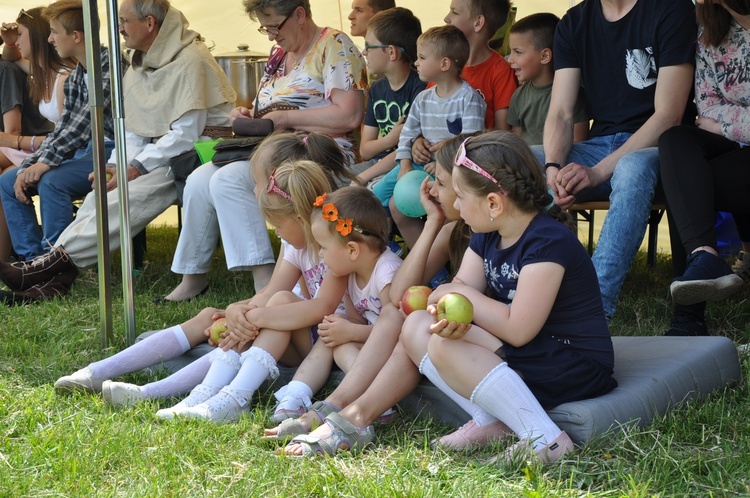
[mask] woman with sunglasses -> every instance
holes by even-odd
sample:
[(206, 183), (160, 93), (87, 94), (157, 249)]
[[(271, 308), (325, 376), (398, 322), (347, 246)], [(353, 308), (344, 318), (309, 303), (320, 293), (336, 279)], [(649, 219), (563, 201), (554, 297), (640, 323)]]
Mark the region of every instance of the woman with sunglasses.
[[(572, 441), (544, 411), (562, 403), (599, 396), (614, 388), (612, 342), (604, 315), (598, 280), (590, 259), (547, 190), (546, 182), (532, 153), (523, 140), (508, 132), (494, 131), (463, 141), (456, 154), (452, 182), (456, 195), (455, 207), (474, 233), (454, 280), (437, 288), (428, 298), (428, 310), (410, 313), (404, 324), (400, 341), (414, 364), (444, 393), (462, 396), (464, 405), (468, 400), (501, 422), (507, 438), (515, 434), (519, 440), (498, 456), (495, 463), (503, 465), (530, 459), (549, 465), (574, 449)], [(372, 442), (373, 429), (357, 424), (356, 411), (343, 411), (300, 442), (303, 454), (329, 453), (347, 445), (360, 448)], [(436, 304), (441, 297), (453, 292), (462, 294), (474, 304), (472, 324), (436, 319)]]
[[(43, 7), (21, 10), (15, 22), (1, 24), (0, 35), (4, 42), (0, 67), (0, 97), (3, 114), (3, 125), (0, 130), (0, 172), (20, 164), (39, 147), (62, 114), (64, 83), (70, 71), (75, 65), (75, 60), (61, 58), (48, 40), (50, 29)], [(0, 261), (7, 261), (11, 250), (10, 236), (5, 221), (3, 209), (0, 203)]]
[[(259, 31), (276, 44), (271, 51), (265, 74), (260, 83), (254, 109), (239, 107), (232, 111), (232, 118), (264, 117), (273, 121), (275, 130), (289, 130), (323, 133), (333, 137), (348, 157), (350, 166), (355, 163), (353, 131), (359, 129), (364, 117), (364, 92), (367, 86), (366, 66), (362, 55), (347, 35), (334, 29), (318, 27), (311, 18), (309, 0), (244, 0), (244, 8), (250, 18), (261, 23)], [(182, 275), (182, 282), (164, 298), (156, 298), (158, 303), (189, 300), (208, 290), (208, 273), (219, 232), (222, 237), (228, 267), (234, 271), (248, 270), (252, 272), (256, 292), (264, 287), (270, 277), (273, 266), (273, 256), (265, 225), (254, 197), (248, 194), (254, 187), (246, 161), (239, 161), (220, 168), (212, 163), (205, 164), (192, 173), (187, 181), (184, 193), (183, 227), (171, 268), (173, 272)], [(212, 221), (206, 225), (207, 213)], [(206, 238), (205, 233), (217, 234)]]

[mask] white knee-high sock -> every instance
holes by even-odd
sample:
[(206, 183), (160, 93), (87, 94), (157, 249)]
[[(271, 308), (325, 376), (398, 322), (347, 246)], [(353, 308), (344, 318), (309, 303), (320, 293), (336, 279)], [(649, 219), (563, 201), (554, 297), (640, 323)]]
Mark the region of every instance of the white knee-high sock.
[(90, 364), (89, 368), (93, 370), (95, 376), (103, 378), (113, 378), (123, 374), (136, 371), (182, 355), (190, 349), (190, 344), (181, 326), (177, 325), (166, 329), (162, 330), (136, 343), (122, 351), (108, 358)]
[(224, 352), (220, 349), (216, 349), (201, 357), (165, 379), (144, 385), (140, 390), (146, 398), (159, 398), (184, 395), (200, 383), (202, 383), (216, 393), (224, 386), (229, 384), (239, 369), (239, 355), (233, 351)]
[(560, 435), (561, 431), (550, 418), (519, 375), (504, 362), (489, 372), (485, 378), (479, 383), (472, 393), (471, 400), (502, 421), (522, 439), (532, 440), (536, 450), (544, 447)]
[(427, 353), (421, 361), (419, 367), (419, 371), (429, 379), (432, 383), (472, 417), (478, 426), (483, 426), (496, 421), (496, 418), (468, 399), (462, 396), (451, 388), (442, 378), (434, 365), (431, 361)]
[(271, 354), (261, 348), (253, 346), (241, 355), (241, 366), (239, 371), (228, 387), (228, 391), (242, 407), (251, 400), (253, 394), (268, 377), (275, 379), (279, 374), (276, 361)]
[(211, 366), (201, 384), (219, 389), (230, 384), (237, 374), (240, 368), (240, 355), (234, 350), (225, 351), (217, 349), (208, 354)]
[(177, 397), (186, 394), (197, 385), (200, 383), (207, 373), (211, 364), (208, 355), (204, 355), (171, 375), (158, 381), (146, 384), (140, 388), (145, 398), (158, 398)]

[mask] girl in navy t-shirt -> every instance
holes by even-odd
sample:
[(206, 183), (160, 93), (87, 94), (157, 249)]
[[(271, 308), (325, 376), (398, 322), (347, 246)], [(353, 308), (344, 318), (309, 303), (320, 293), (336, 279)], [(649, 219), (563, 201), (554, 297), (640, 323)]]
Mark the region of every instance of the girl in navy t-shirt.
[[(414, 312), (407, 319), (401, 334), (432, 332), (427, 353), (420, 361), (420, 368), (428, 377), (439, 375), (448, 386), (498, 418), (521, 439), (497, 459), (502, 463), (532, 457), (543, 463), (552, 463), (574, 448), (571, 440), (547, 415), (545, 410), (565, 402), (600, 396), (614, 388), (612, 342), (604, 315), (597, 277), (590, 259), (574, 233), (565, 225), (559, 208), (553, 205), (543, 175), (532, 153), (523, 141), (507, 132), (493, 131), (464, 141), (456, 156), (452, 179), (457, 198), (455, 206), (475, 234), (453, 281), (437, 288), (429, 298), (431, 305), (426, 312)], [(441, 297), (452, 292), (463, 294), (473, 303), (473, 324), (458, 324), (444, 319), (436, 322), (436, 304)]]

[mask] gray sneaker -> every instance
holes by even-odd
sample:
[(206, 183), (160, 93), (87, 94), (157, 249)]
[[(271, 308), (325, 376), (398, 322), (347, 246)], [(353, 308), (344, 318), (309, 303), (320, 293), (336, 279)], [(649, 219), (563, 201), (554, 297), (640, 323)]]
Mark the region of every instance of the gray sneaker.
[(54, 387), (58, 394), (69, 394), (75, 391), (84, 391), (90, 393), (100, 393), (102, 389), (102, 384), (107, 379), (94, 376), (92, 370), (88, 368), (83, 368), (68, 376), (61, 377), (55, 382)]
[(127, 407), (132, 406), (146, 398), (141, 390), (141, 387), (133, 384), (111, 381), (107, 380), (102, 383), (102, 396), (105, 402), (115, 407)]

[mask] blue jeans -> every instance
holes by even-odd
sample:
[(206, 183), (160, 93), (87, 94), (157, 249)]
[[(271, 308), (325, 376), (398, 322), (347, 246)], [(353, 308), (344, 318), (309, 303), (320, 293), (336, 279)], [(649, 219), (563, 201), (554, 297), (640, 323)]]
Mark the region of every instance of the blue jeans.
[[(609, 321), (615, 312), (619, 292), (644, 236), (659, 174), (659, 159), (657, 147), (651, 147), (626, 154), (618, 161), (611, 179), (597, 187), (583, 190), (575, 197), (578, 202), (600, 200), (610, 202), (610, 208), (604, 222), (592, 260), (599, 280), (605, 315)], [(614, 135), (598, 137), (574, 144), (565, 162), (574, 162), (590, 168), (619, 148), (630, 138), (631, 134), (619, 133)], [(533, 146), (533, 150), (540, 163), (544, 164), (544, 153), (541, 146)]]
[[(29, 260), (50, 250), (61, 233), (73, 221), (73, 209), (72, 200), (84, 197), (91, 189), (91, 181), (87, 179), (93, 169), (92, 148), (90, 142), (86, 149), (79, 149), (72, 158), (64, 161), (58, 166), (45, 173), (34, 187), (27, 189), (27, 196), (39, 195), (42, 227), (38, 223), (34, 204), (25, 204), (15, 198), (14, 185), (16, 179), (17, 167), (5, 172), (0, 178), (0, 194), (14, 250), (22, 260)], [(108, 158), (114, 146), (113, 141), (105, 141), (105, 154)]]

